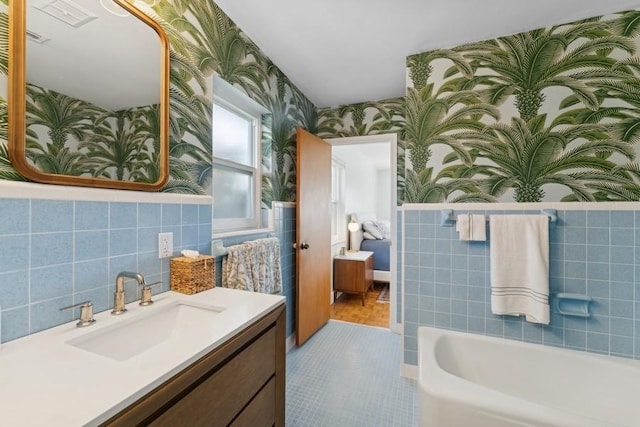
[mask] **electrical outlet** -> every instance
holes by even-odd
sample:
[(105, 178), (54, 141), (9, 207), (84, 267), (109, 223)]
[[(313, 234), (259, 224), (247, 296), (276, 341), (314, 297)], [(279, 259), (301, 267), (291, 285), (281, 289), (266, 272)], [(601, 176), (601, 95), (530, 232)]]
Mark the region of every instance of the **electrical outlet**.
[(165, 258), (173, 256), (173, 232), (168, 232), (166, 233), (159, 233), (158, 238), (159, 249), (158, 254), (159, 258)]

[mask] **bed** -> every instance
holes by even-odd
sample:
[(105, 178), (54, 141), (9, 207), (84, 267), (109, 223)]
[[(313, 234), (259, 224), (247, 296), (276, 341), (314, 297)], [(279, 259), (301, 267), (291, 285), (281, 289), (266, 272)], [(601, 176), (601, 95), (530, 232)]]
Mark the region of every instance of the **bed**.
[(374, 253), (374, 276), (373, 278), (375, 282), (390, 282), (390, 249), (391, 245), (390, 232), (388, 221), (377, 220), (375, 214), (369, 213), (355, 213), (347, 216), (349, 222), (352, 217), (359, 223), (358, 230), (351, 233), (350, 240), (351, 248), (356, 248), (362, 251), (370, 251)]

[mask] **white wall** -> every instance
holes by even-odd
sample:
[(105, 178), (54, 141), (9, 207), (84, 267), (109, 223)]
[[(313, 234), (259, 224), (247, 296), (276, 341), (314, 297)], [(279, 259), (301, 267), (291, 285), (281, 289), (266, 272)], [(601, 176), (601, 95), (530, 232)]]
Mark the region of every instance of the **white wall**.
[(347, 213), (367, 211), (368, 212), (375, 212), (376, 206), (376, 193), (375, 189), (376, 177), (375, 169), (362, 159), (354, 158), (346, 164), (346, 194), (345, 207)]
[(376, 169), (376, 187), (378, 190), (376, 194), (376, 209), (377, 219), (390, 221), (391, 204), (390, 203), (391, 196), (390, 187), (391, 178), (390, 173), (390, 169)]
[(334, 156), (345, 164), (346, 195), (345, 206), (347, 214), (354, 212), (374, 212), (379, 219), (390, 219), (390, 171), (389, 144), (383, 143), (373, 143), (371, 144), (357, 144), (340, 146), (334, 145), (332, 150)]

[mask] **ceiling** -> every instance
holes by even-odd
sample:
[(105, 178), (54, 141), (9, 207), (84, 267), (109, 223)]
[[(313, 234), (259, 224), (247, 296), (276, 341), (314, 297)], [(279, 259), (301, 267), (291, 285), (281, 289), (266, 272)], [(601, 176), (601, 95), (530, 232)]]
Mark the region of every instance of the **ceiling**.
[(484, 40), (546, 26), (640, 7), (640, 0), (378, 0), (325, 0), (321, 2), (306, 0), (216, 0), (216, 2), (263, 51), (317, 107), (327, 107), (403, 96), (405, 92), (405, 60), (408, 55), (438, 48), (452, 47), (467, 42)]
[[(27, 0), (27, 31), (42, 36), (44, 41), (38, 43), (31, 37), (27, 37), (26, 52), (26, 77), (28, 82), (112, 110), (156, 104), (160, 99), (160, 39), (152, 28), (111, 2), (95, 0)], [(83, 16), (87, 18), (85, 23), (74, 26), (74, 19)], [(70, 24), (55, 16), (69, 19)]]

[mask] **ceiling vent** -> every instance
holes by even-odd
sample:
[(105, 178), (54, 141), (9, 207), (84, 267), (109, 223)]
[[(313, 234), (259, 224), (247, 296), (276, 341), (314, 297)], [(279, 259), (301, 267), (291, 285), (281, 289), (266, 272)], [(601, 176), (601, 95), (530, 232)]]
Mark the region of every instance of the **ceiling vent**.
[(98, 17), (86, 9), (69, 0), (54, 0), (41, 6), (33, 6), (41, 11), (54, 17), (73, 27), (77, 28)]
[(29, 41), (31, 41), (42, 44), (43, 43), (49, 40), (50, 39), (39, 34), (27, 29), (26, 32), (26, 36)]

